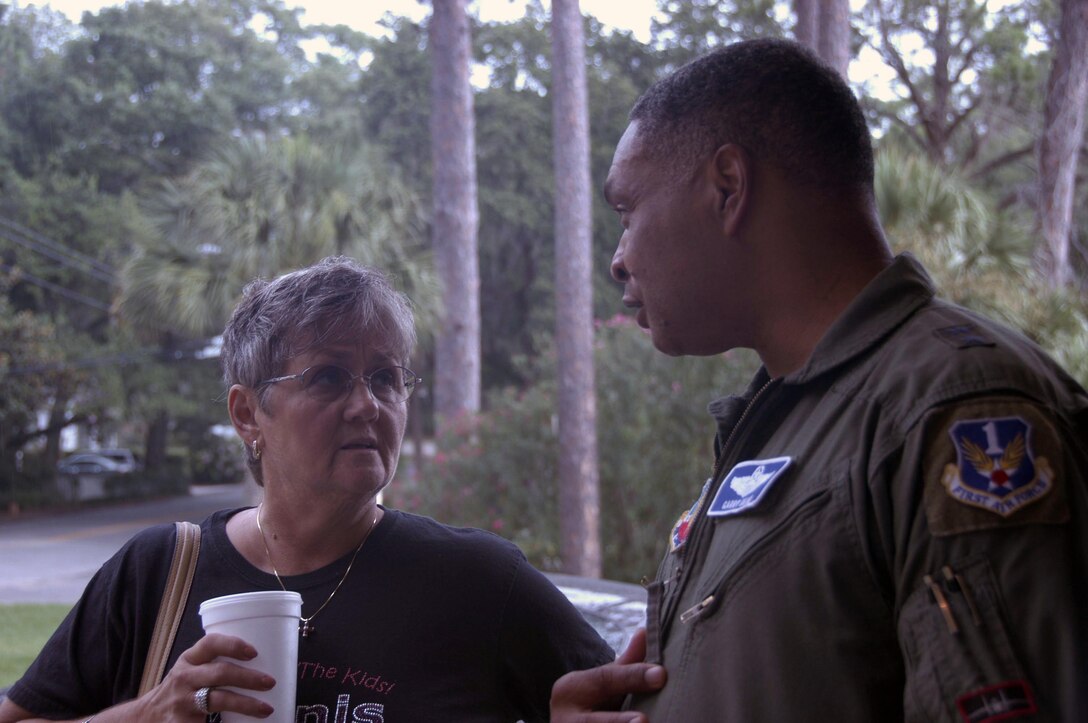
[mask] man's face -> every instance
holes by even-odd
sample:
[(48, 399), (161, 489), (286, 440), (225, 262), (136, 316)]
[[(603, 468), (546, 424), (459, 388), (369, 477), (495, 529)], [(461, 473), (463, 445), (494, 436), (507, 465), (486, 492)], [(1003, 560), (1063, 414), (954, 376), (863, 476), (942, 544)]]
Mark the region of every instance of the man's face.
[(647, 151), (635, 121), (627, 129), (617, 147), (605, 187), (605, 198), (619, 215), (623, 230), (610, 267), (614, 278), (624, 285), (623, 304), (635, 309), (638, 325), (649, 330), (655, 347), (667, 354), (711, 355), (737, 346), (736, 325), (743, 277), (737, 259), (728, 259), (730, 244), (722, 229), (722, 193), (713, 180), (713, 160), (709, 158), (690, 174), (671, 174)]

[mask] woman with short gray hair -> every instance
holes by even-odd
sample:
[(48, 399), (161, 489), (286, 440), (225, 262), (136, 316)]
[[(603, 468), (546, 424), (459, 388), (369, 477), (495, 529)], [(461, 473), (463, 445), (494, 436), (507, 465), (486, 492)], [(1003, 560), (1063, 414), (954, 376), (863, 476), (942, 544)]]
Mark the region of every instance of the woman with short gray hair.
[(276, 720), (327, 723), (448, 720), (455, 721), (547, 721), (551, 686), (561, 674), (610, 661), (613, 652), (553, 585), (511, 543), (483, 531), (445, 526), (431, 519), (383, 507), (377, 497), (395, 475), (406, 424), (408, 397), (422, 381), (408, 366), (415, 335), (411, 306), (382, 273), (336, 256), (275, 279), (249, 283), (224, 332), (222, 356), (229, 414), (264, 499), (255, 507), (219, 511), (203, 521), (199, 563), (163, 680), (147, 694), (136, 696), (175, 541), (174, 525), (156, 526), (139, 534), (101, 568), (72, 612), (0, 707), (0, 723), (38, 718), (107, 721), (201, 721), (214, 712), (229, 711), (264, 719), (275, 712), (245, 692), (271, 689), (278, 681), (237, 664), (257, 654), (247, 640), (202, 632), (197, 609), (202, 600), (246, 591), (291, 590), (302, 594), (295, 711), (275, 711)]

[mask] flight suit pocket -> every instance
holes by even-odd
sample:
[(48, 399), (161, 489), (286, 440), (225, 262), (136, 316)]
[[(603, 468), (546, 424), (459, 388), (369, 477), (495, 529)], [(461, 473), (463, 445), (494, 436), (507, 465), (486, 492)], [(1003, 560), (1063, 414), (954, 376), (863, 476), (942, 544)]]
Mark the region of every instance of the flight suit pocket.
[(898, 628), (906, 659), (907, 673), (905, 716), (907, 721), (951, 721), (977, 723), (1033, 717), (1037, 710), (1032, 689), (1009, 639), (1004, 605), (987, 560), (977, 559), (946, 565), (925, 575), (921, 583), (907, 599), (900, 615)]
[[(832, 502), (832, 489), (824, 488), (814, 492), (799, 502), (752, 542), (746, 546), (735, 545), (736, 556), (719, 567), (696, 597), (698, 603), (680, 614), (679, 621), (685, 625), (711, 617), (730, 596), (740, 593), (751, 580), (752, 575), (766, 574), (768, 570), (778, 569), (795, 546), (805, 544), (818, 529), (823, 520), (819, 514)], [(723, 555), (712, 555), (717, 559), (722, 559)]]

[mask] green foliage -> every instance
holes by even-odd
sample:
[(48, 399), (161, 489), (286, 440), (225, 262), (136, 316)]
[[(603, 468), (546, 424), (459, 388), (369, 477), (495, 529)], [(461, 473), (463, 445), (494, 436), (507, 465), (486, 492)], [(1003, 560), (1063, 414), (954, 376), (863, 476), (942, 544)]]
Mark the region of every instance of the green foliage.
[(675, 58), (678, 65), (717, 46), (743, 39), (784, 35), (784, 21), (789, 15), (788, 5), (778, 0), (727, 0), (723, 2), (716, 0), (660, 0), (659, 9), (664, 18), (660, 20), (655, 19), (651, 25), (654, 42)]
[(1017, 217), (1014, 211), (1000, 211), (994, 201), (955, 173), (944, 170), (923, 157), (887, 147), (878, 155), (876, 181), (878, 205), (893, 247), (915, 254), (930, 272), (942, 296), (1000, 320), (1037, 342), (1061, 363), (1082, 385), (1088, 384), (1088, 303), (1071, 290), (1052, 290), (1031, 266), (1031, 220)]
[(199, 484), (219, 484), (239, 482), (245, 476), (244, 456), (238, 439), (226, 439), (206, 431), (196, 443), (191, 443), (185, 448), (190, 450), (189, 468), (192, 481)]
[(6, 689), (21, 677), (62, 620), (67, 614), (71, 606), (60, 604), (12, 604), (0, 606), (0, 689)]
[(941, 165), (963, 168), (984, 177), (1030, 151), (1041, 108), (1042, 84), (1045, 80), (1046, 59), (1040, 57), (1030, 29), (1036, 13), (1025, 3), (1009, 3), (994, 11), (978, 0), (947, 0), (936, 4), (919, 0), (875, 0), (863, 6), (855, 24), (865, 41), (896, 74), (892, 84), (896, 100), (866, 99), (878, 126), (894, 128), (892, 132)]
[[(281, 0), (151, 0), (91, 12), (76, 26), (52, 11), (11, 6), (0, 15), (0, 213), (104, 265), (107, 280), (59, 264), (19, 245), (0, 241), (2, 263), (17, 270), (0, 306), (0, 479), (48, 494), (57, 434), (38, 434), (37, 413), (51, 412), (51, 421), (87, 420), (100, 438), (119, 434), (126, 444), (199, 445), (202, 430), (225, 419), (214, 362), (185, 362), (222, 324), (243, 282), (340, 249), (391, 269), (419, 305), (424, 325), (431, 322), (427, 216), (431, 198), (430, 77), (426, 24), (389, 16), (387, 37), (374, 38), (342, 26), (303, 26)], [(851, 17), (856, 36), (884, 51), (883, 21), (892, 46), (907, 53), (910, 33), (925, 45), (906, 57), (897, 101), (866, 100), (870, 119), (885, 140), (927, 149), (943, 170), (904, 156), (884, 162), (877, 185), (890, 232), (898, 247), (913, 249), (934, 272), (945, 294), (1010, 321), (1042, 343), (1085, 381), (1084, 301), (1043, 291), (1030, 272), (1035, 139), (1057, 14), (1052, 0), (1029, 0), (981, 10), (977, 1), (912, 2), (868, 3)], [(552, 134), (548, 14), (535, 0), (522, 20), (474, 24), (475, 57), (491, 74), (476, 96), (484, 382), (493, 392), (485, 419), (505, 408), (532, 434), (493, 442), (485, 451), (507, 450), (487, 473), (497, 482), (517, 460), (537, 480), (554, 480), (550, 401), (554, 271)], [(708, 48), (740, 38), (789, 33), (792, 13), (786, 0), (663, 1), (650, 45), (586, 18), (592, 183), (601, 188), (632, 103), (662, 72)], [(665, 525), (642, 523), (645, 512), (612, 481), (603, 488), (608, 539), (622, 540), (637, 552), (608, 551), (614, 571), (657, 557), (645, 552), (695, 493), (709, 453), (688, 454), (698, 473), (667, 457), (641, 466), (654, 471), (684, 469), (684, 482), (649, 488), (635, 462), (611, 458), (605, 466), (631, 475), (664, 511)], [(711, 432), (691, 413), (714, 394), (701, 388), (667, 424), (631, 406), (635, 429), (655, 428), (654, 438), (602, 422), (602, 450), (656, 454), (662, 430), (675, 428), (706, 446)], [(599, 195), (593, 208), (594, 313), (604, 319), (617, 307), (608, 265), (620, 228)], [(657, 359), (647, 343), (631, 333), (630, 362), (682, 375), (687, 363), (722, 368), (721, 362)], [(521, 532), (542, 560), (554, 557), (554, 540)], [(602, 420), (621, 404), (607, 392), (620, 387), (614, 380), (601, 386)], [(28, 280), (31, 275), (93, 301), (77, 303)], [(544, 506), (552, 491), (527, 484), (529, 499)], [(327, 51), (307, 57), (303, 40), (328, 40)], [(1078, 213), (1079, 238), (1088, 237), (1088, 214)], [(525, 531), (535, 526), (506, 515), (506, 524)], [(13, 478), (16, 452), (23, 452), (23, 473)], [(601, 364), (619, 369), (625, 362), (607, 354)], [(425, 333), (420, 371), (429, 378)], [(46, 370), (36, 375), (10, 373), (14, 367)], [(514, 433), (498, 424), (487, 439)], [(632, 399), (644, 404), (646, 390), (632, 389)]]
[(180, 173), (211, 140), (239, 129), (266, 128), (287, 111), (287, 81), (293, 69), (291, 55), (252, 28), (258, 9), (230, 0), (207, 0), (168, 4), (154, 0), (103, 9), (97, 14), (85, 14), (81, 33), (63, 47), (60, 72), (40, 79), (45, 82), (26, 87), (22, 101), (38, 159), (56, 157), (68, 172), (94, 174), (106, 192), (116, 193), (136, 185), (149, 176)]
[(166, 181), (145, 200), (146, 212), (157, 233), (126, 266), (119, 308), (136, 325), (192, 337), (209, 336), (221, 330), (245, 282), (255, 277), (270, 277), (335, 254), (346, 254), (398, 276), (399, 286), (416, 301), (421, 324), (426, 327), (433, 315), (434, 279), (423, 248), (421, 210), (417, 199), (382, 156), (366, 145), (320, 144), (302, 135), (277, 140), (250, 135), (219, 146), (184, 177)]
[[(605, 577), (634, 581), (649, 573), (663, 552), (668, 529), (697, 496), (710, 469), (715, 428), (711, 416), (698, 414), (712, 398), (742, 390), (757, 366), (753, 355), (738, 352), (712, 358), (687, 357), (675, 358), (660, 354), (628, 317), (616, 317), (597, 326), (598, 431), (600, 454), (601, 518)], [(419, 487), (403, 504), (444, 521), (490, 529), (517, 542), (536, 565), (553, 571), (558, 568), (558, 527), (556, 489), (557, 434), (555, 423), (554, 359), (548, 354), (532, 365), (537, 382), (523, 389), (510, 388), (493, 392), (482, 415), (461, 420), (440, 443), (438, 453), (423, 466)]]

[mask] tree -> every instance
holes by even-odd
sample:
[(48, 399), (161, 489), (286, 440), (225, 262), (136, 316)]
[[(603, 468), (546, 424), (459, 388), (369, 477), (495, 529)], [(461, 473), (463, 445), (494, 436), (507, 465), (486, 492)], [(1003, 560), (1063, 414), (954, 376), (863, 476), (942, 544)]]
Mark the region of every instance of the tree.
[[(11, 102), (18, 110), (19, 130), (27, 147), (20, 154), (22, 172), (29, 173), (54, 163), (73, 175), (82, 173), (96, 177), (101, 191), (117, 194), (153, 177), (183, 173), (217, 135), (276, 126), (290, 111), (288, 78), (299, 69), (301, 50), (289, 54), (251, 25), (258, 20), (258, 9), (242, 0), (202, 0), (190, 3), (165, 3), (154, 0), (84, 14), (80, 33), (66, 43), (56, 65), (47, 64), (34, 84), (23, 84)], [(268, 2), (267, 9), (274, 17), (276, 2)]]
[(895, 75), (895, 89), (900, 92), (900, 100), (882, 103), (869, 99), (869, 106), (878, 109), (878, 123), (891, 121), (887, 131), (905, 137), (938, 165), (963, 168), (982, 180), (998, 169), (1031, 153), (1034, 143), (1029, 126), (1037, 113), (1030, 29), (1032, 19), (1024, 7), (1012, 4), (991, 12), (984, 1), (972, 0), (944, 0), (934, 3), (917, 0), (874, 0), (863, 7), (861, 28), (864, 42), (874, 49)]
[(850, 11), (849, 0), (793, 0), (796, 19), (794, 34), (798, 41), (812, 48), (845, 78), (851, 57), (850, 38)]
[(466, 412), (479, 411), (481, 382), (480, 341), (479, 274), (477, 247), (478, 219), (474, 116), (470, 74), (471, 47), (466, 0), (434, 0), (429, 35), (429, 46), (432, 64), (431, 103), (431, 136), (433, 167), (433, 199), (432, 235), (436, 264), (442, 283), (442, 320), (436, 335), (435, 417), (439, 426)]
[(777, 0), (660, 0), (659, 7), (660, 20), (656, 18), (651, 22), (653, 44), (661, 48), (674, 64), (683, 63), (719, 45), (747, 38), (784, 36), (784, 28), (777, 16)]
[(1036, 341), (1082, 384), (1088, 383), (1088, 304), (1069, 289), (1052, 289), (1032, 266), (1032, 237), (1030, 224), (1023, 223), (1008, 210), (1000, 210), (996, 201), (959, 173), (940, 166), (922, 156), (887, 146), (877, 155), (875, 189), (882, 220), (895, 250), (909, 250), (921, 259), (944, 297), (1001, 320)]
[(592, 234), (590, 191), (589, 135), (583, 21), (577, 0), (553, 0), (551, 22), (553, 69), (551, 92), (553, 107), (553, 146), (556, 187), (555, 218), (556, 258), (556, 345), (558, 356), (559, 467), (558, 471), (561, 553), (565, 569), (572, 574), (600, 577), (601, 559), (598, 512), (599, 504), (599, 479), (596, 430), (596, 404), (593, 361)]
[(1069, 254), (1072, 226), (1076, 173), (1084, 136), (1085, 114), (1088, 103), (1088, 0), (1061, 0), (1061, 15), (1055, 51), (1047, 88), (1043, 130), (1039, 145), (1039, 184), (1038, 223), (1043, 238), (1038, 256), (1041, 272), (1053, 287), (1060, 288), (1070, 283), (1072, 276)]
[(431, 325), (434, 278), (422, 246), (422, 207), (394, 170), (375, 150), (362, 143), (319, 145), (305, 136), (270, 140), (255, 135), (224, 144), (180, 180), (166, 182), (144, 199), (144, 210), (155, 231), (123, 269), (123, 286), (118, 306), (129, 325), (148, 330), (156, 339), (165, 333), (198, 340), (220, 332), (244, 284), (256, 276), (267, 278), (330, 255), (347, 254), (396, 276), (399, 287), (416, 301), (419, 320), (425, 328)]

